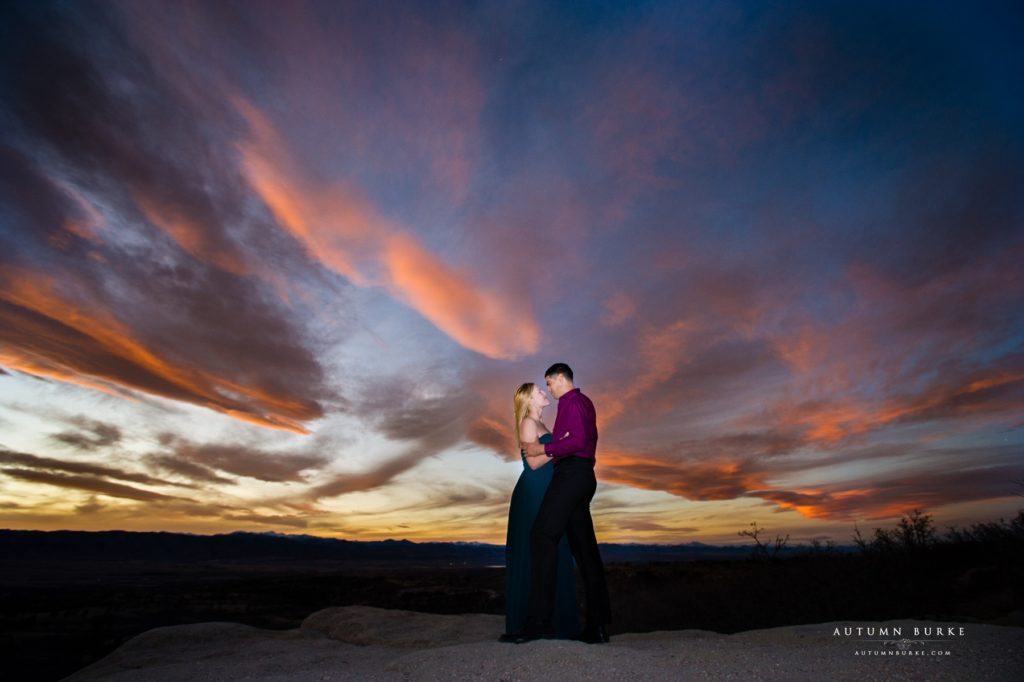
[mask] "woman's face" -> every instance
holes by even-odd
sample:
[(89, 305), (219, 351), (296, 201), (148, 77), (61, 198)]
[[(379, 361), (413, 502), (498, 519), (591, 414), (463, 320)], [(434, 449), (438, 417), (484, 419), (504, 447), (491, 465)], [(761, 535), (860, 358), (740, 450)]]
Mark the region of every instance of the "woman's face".
[(535, 386), (531, 399), (531, 404), (539, 410), (551, 404), (550, 401), (545, 391), (538, 386)]

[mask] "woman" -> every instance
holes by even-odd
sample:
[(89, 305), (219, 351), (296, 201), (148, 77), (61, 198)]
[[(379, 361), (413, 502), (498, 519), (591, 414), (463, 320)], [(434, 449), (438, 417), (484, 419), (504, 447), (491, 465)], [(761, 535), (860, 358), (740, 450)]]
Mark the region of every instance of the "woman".
[[(506, 635), (522, 631), (526, 625), (530, 588), (531, 565), (529, 544), (531, 528), (553, 473), (553, 466), (545, 455), (533, 457), (522, 456), (523, 470), (513, 492), (510, 504), (506, 546)], [(555, 606), (551, 624), (559, 638), (575, 639), (579, 633), (575, 584), (574, 566), (567, 540), (564, 536), (559, 545)], [(530, 442), (549, 443), (552, 437), (548, 429), (541, 420), (541, 413), (550, 403), (546, 393), (533, 383), (524, 383), (515, 391), (514, 406), (517, 441), (519, 445)]]

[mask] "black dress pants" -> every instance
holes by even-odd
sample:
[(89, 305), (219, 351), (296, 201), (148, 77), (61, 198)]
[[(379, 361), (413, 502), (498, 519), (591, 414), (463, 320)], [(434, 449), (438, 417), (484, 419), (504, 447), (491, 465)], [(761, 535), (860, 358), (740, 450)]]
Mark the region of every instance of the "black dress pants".
[(570, 548), (583, 579), (586, 602), (586, 625), (594, 626), (607, 624), (611, 622), (609, 597), (604, 572), (590, 513), (590, 504), (596, 489), (596, 478), (594, 472), (594, 460), (570, 456), (553, 463), (554, 472), (531, 530), (530, 542), (531, 556), (531, 586), (528, 621), (529, 627), (540, 630), (549, 628), (554, 604), (558, 544), (563, 533), (567, 534)]

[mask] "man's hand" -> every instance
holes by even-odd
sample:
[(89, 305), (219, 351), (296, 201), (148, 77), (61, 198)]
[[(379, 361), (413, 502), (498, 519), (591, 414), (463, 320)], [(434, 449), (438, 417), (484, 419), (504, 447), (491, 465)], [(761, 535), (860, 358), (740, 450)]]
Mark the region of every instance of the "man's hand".
[(526, 456), (534, 456), (541, 455), (545, 454), (544, 449), (544, 445), (539, 443), (528, 443), (523, 446)]

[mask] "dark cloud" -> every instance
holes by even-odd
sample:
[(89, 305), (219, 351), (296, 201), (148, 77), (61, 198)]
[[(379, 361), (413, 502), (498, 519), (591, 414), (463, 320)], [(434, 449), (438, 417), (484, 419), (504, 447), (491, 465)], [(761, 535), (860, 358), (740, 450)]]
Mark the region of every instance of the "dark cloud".
[(110, 478), (150, 485), (181, 485), (154, 478), (145, 474), (125, 471), (111, 467), (89, 463), (61, 460), (12, 451), (0, 448), (0, 463), (39, 470), (77, 474), (85, 474), (90, 476)]
[(181, 457), (174, 454), (152, 454), (144, 457), (144, 461), (150, 466), (168, 473), (175, 474), (198, 483), (234, 484), (234, 480), (220, 476), (212, 468)]
[[(349, 493), (375, 489), (388, 483), (398, 475), (413, 468), (422, 462), (425, 458), (437, 453), (437, 450), (431, 451), (424, 451), (419, 448), (412, 447), (403, 454), (389, 459), (378, 465), (361, 472), (337, 475), (327, 482), (316, 485), (309, 491), (308, 496), (312, 499), (330, 498)], [(449, 439), (451, 443), (457, 442), (457, 437), (453, 437)]]
[[(404, 452), (364, 471), (337, 475), (327, 482), (316, 485), (310, 492), (311, 498), (332, 497), (352, 492), (374, 489), (388, 483), (400, 474), (413, 468), (426, 459), (456, 445), (463, 439), (468, 423), (474, 419), (481, 407), (473, 391), (462, 387), (447, 386), (428, 372), (422, 372), (415, 375), (383, 379), (364, 387), (360, 394), (360, 403), (354, 409), (354, 413), (366, 420), (385, 438), (408, 444)], [(438, 397), (423, 397), (432, 394)]]
[(93, 492), (114, 497), (143, 501), (160, 501), (177, 499), (174, 497), (112, 482), (105, 479), (89, 475), (72, 475), (40, 470), (13, 468), (0, 468), (0, 472), (9, 477), (32, 482), (47, 484), (52, 486)]
[(433, 426), (433, 431), (420, 434), (404, 452), (364, 471), (350, 473), (338, 474), (326, 482), (317, 484), (310, 489), (309, 494), (310, 499), (332, 498), (349, 493), (365, 491), (381, 486), (391, 481), (395, 476), (414, 468), (427, 459), (458, 443), (462, 436), (462, 432), (450, 423), (442, 422)]
[(122, 436), (121, 429), (114, 425), (82, 417), (70, 420), (80, 428), (76, 431), (65, 431), (52, 435), (52, 439), (72, 446), (82, 450), (95, 450), (120, 443)]
[(259, 448), (241, 444), (199, 444), (165, 433), (159, 439), (170, 452), (149, 456), (148, 461), (162, 468), (199, 480), (224, 481), (213, 474), (213, 470), (270, 482), (304, 482), (307, 478), (305, 473), (323, 468), (329, 461), (325, 456), (313, 454), (287, 454), (267, 452)]
[(448, 484), (435, 485), (428, 495), (428, 501), (423, 505), (423, 509), (452, 509), (456, 507), (468, 507), (481, 513), (500, 513), (502, 509), (507, 509), (511, 490), (483, 487), (475, 485)]
[(700, 532), (700, 528), (687, 526), (672, 526), (661, 522), (651, 521), (635, 518), (626, 518), (628, 519), (616, 520), (615, 524), (616, 530), (624, 530), (646, 532), (657, 531), (683, 534)]
[(319, 469), (325, 466), (328, 461), (327, 457), (314, 455), (277, 455), (242, 446), (202, 445), (180, 449), (178, 453), (196, 462), (229, 473), (273, 482), (305, 480), (302, 472)]
[(394, 440), (412, 440), (436, 434), (441, 429), (461, 430), (468, 415), (476, 411), (477, 399), (473, 390), (446, 382), (441, 377), (440, 368), (424, 368), (405, 375), (376, 377), (361, 387), (359, 404), (353, 408), (353, 414), (368, 421), (385, 436)]

